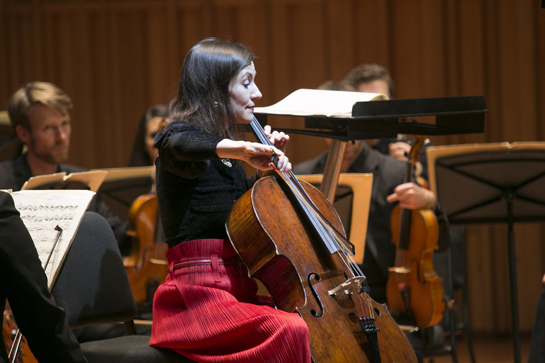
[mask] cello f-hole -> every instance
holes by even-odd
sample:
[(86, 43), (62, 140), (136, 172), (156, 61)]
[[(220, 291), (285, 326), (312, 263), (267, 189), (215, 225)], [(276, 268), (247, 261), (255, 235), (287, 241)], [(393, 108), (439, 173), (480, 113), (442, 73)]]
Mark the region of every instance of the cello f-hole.
[(320, 281), (321, 279), (319, 275), (314, 273), (310, 273), (308, 277), (308, 283), (314, 297), (319, 308), (319, 312), (314, 309), (309, 310), (314, 317), (318, 318), (323, 316), (323, 305), (319, 296), (314, 287), (312, 283), (312, 280)]

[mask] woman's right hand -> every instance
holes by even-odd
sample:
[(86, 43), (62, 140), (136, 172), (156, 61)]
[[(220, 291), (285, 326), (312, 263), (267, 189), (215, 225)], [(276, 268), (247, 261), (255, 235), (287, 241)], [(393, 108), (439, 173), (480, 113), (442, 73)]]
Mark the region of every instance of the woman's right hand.
[(291, 171), (292, 166), (284, 152), (273, 146), (266, 145), (259, 143), (244, 141), (236, 141), (228, 139), (224, 139), (217, 144), (216, 149), (216, 153), (218, 157), (223, 158), (238, 159), (246, 162), (253, 167), (261, 171), (267, 171), (276, 169), (272, 162), (273, 154), (278, 157), (276, 164), (279, 172), (287, 172)]

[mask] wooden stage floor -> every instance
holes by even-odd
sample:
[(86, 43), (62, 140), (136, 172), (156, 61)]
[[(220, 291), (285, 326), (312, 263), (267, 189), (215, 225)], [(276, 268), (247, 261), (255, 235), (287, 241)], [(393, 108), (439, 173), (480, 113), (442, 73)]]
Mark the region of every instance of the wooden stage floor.
[[(476, 363), (510, 363), (514, 362), (513, 343), (512, 338), (507, 336), (498, 336), (473, 334), (472, 338), (474, 348)], [(458, 363), (471, 363), (471, 361), (467, 345), (461, 337), (457, 341), (457, 345)], [(521, 362), (526, 363), (529, 355), (530, 335), (521, 335)], [(433, 357), (433, 363), (452, 363), (451, 356)], [(425, 358), (426, 363), (430, 362), (430, 358)]]

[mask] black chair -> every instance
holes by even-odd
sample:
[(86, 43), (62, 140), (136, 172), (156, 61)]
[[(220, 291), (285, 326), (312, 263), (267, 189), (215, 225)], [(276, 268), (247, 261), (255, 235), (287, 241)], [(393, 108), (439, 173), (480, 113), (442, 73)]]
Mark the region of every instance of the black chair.
[(124, 323), (129, 335), (110, 339), (87, 342), (81, 344), (83, 352), (89, 363), (120, 363), (140, 363), (195, 362), (169, 349), (160, 349), (148, 346), (149, 336), (135, 334), (134, 318), (137, 312), (136, 307), (122, 260), (113, 232), (104, 218), (94, 212), (86, 212), (53, 288), (52, 293), (60, 307), (65, 309), (70, 327), (74, 328), (107, 323)]

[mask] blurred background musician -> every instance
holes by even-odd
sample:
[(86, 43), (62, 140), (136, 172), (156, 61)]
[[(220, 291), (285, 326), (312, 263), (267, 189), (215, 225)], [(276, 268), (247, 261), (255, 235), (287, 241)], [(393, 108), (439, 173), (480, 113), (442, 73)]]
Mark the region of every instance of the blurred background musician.
[[(392, 100), (395, 96), (395, 90), (393, 80), (388, 70), (379, 64), (372, 63), (370, 64), (363, 64), (355, 67), (349, 72), (343, 81), (359, 92), (364, 92), (381, 93), (386, 95)], [(411, 148), (411, 138), (404, 135), (399, 135), (398, 138), (391, 138), (370, 140), (366, 140), (373, 148), (383, 153), (402, 161), (406, 161)], [(417, 167), (421, 167), (419, 174), (422, 178), (428, 180), (427, 167), (426, 148), (430, 145), (427, 141), (419, 154), (419, 162)], [(401, 122), (412, 122), (416, 118), (402, 118)]]
[[(70, 111), (73, 107), (71, 99), (66, 93), (54, 84), (46, 82), (30, 82), (19, 88), (11, 97), (8, 106), (8, 112), (11, 124), (17, 136), (26, 146), (27, 152), (14, 159), (0, 163), (0, 189), (11, 189), (17, 192), (30, 177), (61, 172), (67, 173), (85, 171), (86, 169), (72, 165), (63, 163), (68, 157), (70, 143), (71, 127)], [(128, 224), (122, 221), (100, 200), (100, 190), (90, 203), (88, 210), (98, 213), (106, 219), (111, 226), (121, 251), (130, 247), (131, 239), (127, 236)], [(74, 331), (79, 342), (108, 338), (126, 335), (125, 328), (121, 325), (105, 324), (75, 329)]]
[[(13, 94), (8, 105), (8, 112), (11, 125), (18, 138), (25, 144), (27, 151), (14, 159), (0, 163), (0, 188), (16, 191), (20, 190), (26, 181), (32, 177), (60, 172), (68, 173), (85, 171), (87, 169), (64, 163), (68, 157), (70, 143), (71, 129), (70, 110), (73, 106), (70, 97), (62, 90), (52, 83), (44, 82), (32, 82), (24, 85)], [(112, 228), (119, 244), (128, 243), (126, 235), (127, 225), (114, 215), (106, 205), (100, 199), (99, 193), (93, 199), (88, 210), (96, 212), (104, 217)]]
[(154, 165), (155, 158), (157, 157), (157, 150), (153, 145), (154, 138), (161, 126), (168, 122), (169, 114), (168, 106), (161, 104), (157, 104), (148, 108), (141, 117), (135, 137), (132, 151), (128, 167), (147, 166)]

